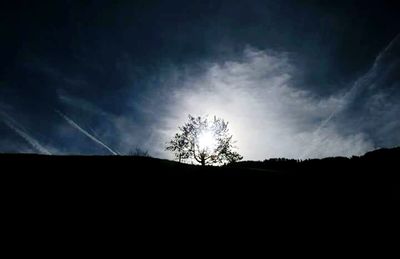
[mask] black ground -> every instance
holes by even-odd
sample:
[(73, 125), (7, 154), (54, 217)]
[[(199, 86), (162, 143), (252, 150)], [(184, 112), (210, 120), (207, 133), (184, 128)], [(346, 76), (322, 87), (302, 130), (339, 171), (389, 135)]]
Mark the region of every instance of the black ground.
[(46, 198), (54, 195), (69, 196), (105, 195), (104, 198), (121, 199), (125, 200), (131, 197), (137, 200), (186, 200), (208, 198), (230, 201), (238, 200), (259, 201), (309, 201), (346, 203), (395, 201), (399, 199), (400, 181), (399, 165), (400, 148), (375, 150), (360, 157), (346, 158), (328, 158), (320, 160), (308, 160), (300, 162), (295, 160), (273, 159), (262, 162), (246, 161), (222, 167), (205, 167), (183, 164), (171, 161), (145, 157), (119, 156), (53, 156), (10, 154), (0, 154), (0, 162), (2, 170), (2, 185), (15, 194), (22, 193), (32, 195), (41, 194)]

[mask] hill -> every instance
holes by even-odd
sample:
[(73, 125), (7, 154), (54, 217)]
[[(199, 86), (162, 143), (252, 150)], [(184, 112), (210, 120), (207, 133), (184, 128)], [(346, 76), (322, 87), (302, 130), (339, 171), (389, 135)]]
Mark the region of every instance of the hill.
[(220, 167), (204, 167), (179, 163), (172, 161), (147, 157), (123, 156), (48, 156), (29, 154), (0, 154), (0, 163), (2, 167), (2, 181), (8, 189), (34, 193), (43, 192), (43, 196), (55, 193), (69, 195), (106, 192), (116, 194), (120, 197), (142, 196), (148, 198), (154, 197), (170, 199), (181, 199), (194, 196), (198, 198), (209, 196), (221, 197), (252, 198), (272, 200), (305, 201), (309, 200), (350, 202), (394, 200), (399, 198), (400, 179), (398, 171), (398, 160), (400, 156), (400, 148), (375, 150), (360, 157), (345, 158), (339, 157), (299, 161), (284, 159), (271, 159), (263, 161), (246, 161)]

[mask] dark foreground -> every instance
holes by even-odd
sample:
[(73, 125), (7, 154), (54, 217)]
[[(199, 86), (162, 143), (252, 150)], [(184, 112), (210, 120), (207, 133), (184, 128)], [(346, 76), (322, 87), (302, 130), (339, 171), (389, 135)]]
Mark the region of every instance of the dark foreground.
[(129, 202), (130, 206), (136, 202), (168, 202), (180, 201), (189, 203), (205, 199), (218, 203), (235, 202), (245, 203), (270, 201), (301, 202), (330, 202), (352, 204), (363, 202), (392, 202), (399, 199), (400, 182), (399, 171), (400, 148), (383, 149), (368, 153), (361, 157), (345, 158), (331, 158), (299, 162), (291, 160), (272, 160), (261, 162), (243, 162), (223, 167), (205, 167), (181, 164), (172, 161), (143, 157), (105, 157), (95, 156), (89, 157), (65, 156), (15, 155), (0, 154), (1, 173), (3, 189), (11, 191), (8, 195), (23, 195), (39, 197), (46, 199), (53, 197), (65, 198), (72, 197), (80, 197), (94, 200), (99, 198), (116, 202)]

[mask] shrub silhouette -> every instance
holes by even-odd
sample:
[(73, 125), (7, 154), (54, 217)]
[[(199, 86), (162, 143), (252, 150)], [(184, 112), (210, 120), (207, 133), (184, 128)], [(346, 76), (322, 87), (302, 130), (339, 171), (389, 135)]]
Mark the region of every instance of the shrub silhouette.
[(137, 146), (134, 150), (130, 150), (128, 153), (128, 156), (133, 156), (146, 157), (150, 157), (149, 152), (146, 150), (144, 150), (138, 147)]

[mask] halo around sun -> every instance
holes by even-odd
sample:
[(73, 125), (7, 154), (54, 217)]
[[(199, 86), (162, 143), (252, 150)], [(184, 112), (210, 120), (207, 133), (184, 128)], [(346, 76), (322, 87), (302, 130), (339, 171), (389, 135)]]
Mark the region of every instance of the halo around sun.
[(217, 143), (217, 141), (212, 131), (208, 130), (202, 131), (198, 138), (198, 142), (200, 150), (212, 150), (216, 147)]

